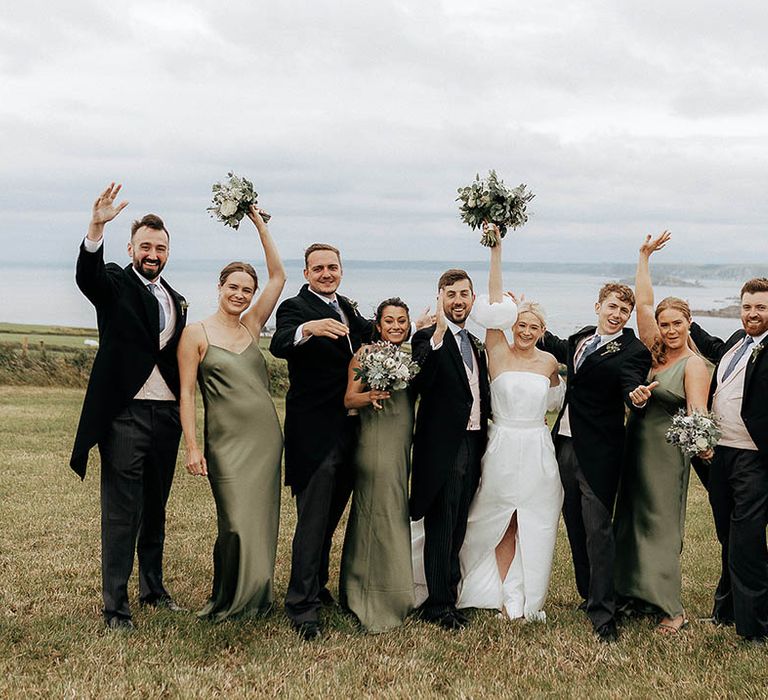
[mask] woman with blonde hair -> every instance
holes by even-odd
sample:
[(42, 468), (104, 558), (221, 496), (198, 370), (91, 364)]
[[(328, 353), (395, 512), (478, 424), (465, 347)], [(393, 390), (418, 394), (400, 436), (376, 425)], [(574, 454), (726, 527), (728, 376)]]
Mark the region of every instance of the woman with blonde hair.
[(615, 570), (615, 587), (618, 600), (627, 614), (653, 615), (658, 619), (657, 632), (676, 635), (687, 623), (681, 597), (681, 556), (690, 466), (690, 459), (677, 447), (666, 443), (665, 436), (674, 415), (683, 408), (687, 413), (706, 412), (710, 372), (706, 362), (698, 353), (690, 337), (691, 311), (686, 301), (675, 297), (666, 297), (655, 307), (648, 261), (653, 252), (662, 249), (671, 236), (665, 231), (653, 240), (649, 234), (640, 249), (636, 278), (636, 306), (639, 337), (651, 352), (653, 363), (647, 385), (637, 387), (629, 396), (637, 406), (646, 402), (644, 414), (632, 414), (628, 423), (625, 457), (614, 521), (616, 549)]

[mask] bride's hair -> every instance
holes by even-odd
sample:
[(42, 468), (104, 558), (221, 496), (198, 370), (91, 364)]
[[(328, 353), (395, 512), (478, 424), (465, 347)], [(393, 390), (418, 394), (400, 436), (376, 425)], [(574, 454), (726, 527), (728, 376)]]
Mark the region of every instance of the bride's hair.
[(518, 318), (523, 313), (527, 312), (532, 314), (538, 318), (544, 328), (546, 328), (546, 314), (542, 305), (537, 302), (525, 301), (517, 305), (517, 312)]
[[(677, 297), (666, 297), (659, 302), (655, 310), (655, 319), (658, 325), (658, 320), (661, 313), (666, 310), (673, 310), (681, 312), (690, 325), (692, 317), (689, 305), (685, 300)], [(650, 349), (654, 365), (663, 364), (666, 359), (668, 349), (659, 334)], [(695, 344), (689, 334), (687, 342), (689, 348), (691, 348), (696, 354), (700, 354)]]

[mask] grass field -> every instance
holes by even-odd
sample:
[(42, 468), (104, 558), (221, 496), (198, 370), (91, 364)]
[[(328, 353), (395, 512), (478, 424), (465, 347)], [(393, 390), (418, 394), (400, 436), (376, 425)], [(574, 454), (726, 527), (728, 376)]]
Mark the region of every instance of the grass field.
[[(269, 617), (212, 624), (198, 621), (193, 615), (134, 609), (138, 632), (130, 637), (104, 632), (101, 623), (98, 479), (98, 464), (92, 461), (87, 479), (82, 483), (66, 466), (82, 397), (82, 389), (0, 387), (0, 498), (3, 506), (0, 533), (0, 698), (38, 698), (394, 697), (562, 697), (623, 698), (646, 697), (768, 697), (768, 650), (742, 647), (731, 629), (718, 629), (695, 620), (708, 614), (718, 571), (718, 554), (705, 494), (693, 476), (684, 557), (684, 598), (692, 625), (675, 639), (655, 635), (649, 622), (641, 619), (624, 625), (619, 643), (609, 647), (596, 642), (583, 616), (574, 610), (577, 601), (564, 532), (558, 543), (546, 625), (503, 622), (490, 613), (476, 613), (469, 629), (452, 634), (411, 618), (401, 629), (377, 637), (359, 633), (353, 620), (337, 611), (325, 617), (327, 636), (316, 644), (298, 640), (279, 605)], [(193, 610), (203, 606), (209, 592), (212, 572), (211, 554), (215, 533), (215, 511), (207, 482), (191, 478), (179, 465), (169, 505), (165, 582), (178, 601)], [(284, 493), (275, 585), (281, 603), (289, 572), (290, 540), (295, 519), (293, 501)], [(340, 552), (340, 539), (334, 551), (334, 574)]]

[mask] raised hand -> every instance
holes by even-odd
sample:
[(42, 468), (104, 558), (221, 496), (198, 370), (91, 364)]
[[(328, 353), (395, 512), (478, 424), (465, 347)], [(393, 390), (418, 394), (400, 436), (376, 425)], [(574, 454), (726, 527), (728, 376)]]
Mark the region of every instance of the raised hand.
[(113, 181), (99, 196), (95, 201), (93, 205), (91, 223), (102, 226), (106, 223), (112, 220), (128, 205), (128, 201), (124, 200), (115, 207), (114, 202), (123, 185), (120, 184), (116, 185)]
[(436, 314), (430, 314), (430, 308), (428, 305), (423, 311), (421, 315), (415, 320), (415, 324), (416, 330), (420, 330), (423, 328), (428, 327), (436, 323)]
[(640, 254), (649, 257), (654, 252), (662, 249), (671, 238), (671, 234), (669, 231), (665, 230), (654, 239), (651, 234), (646, 235), (645, 239), (640, 248)]
[(264, 210), (259, 208), (252, 204), (249, 208), (247, 215), (259, 231), (262, 227), (266, 226), (266, 222), (272, 217)]
[(635, 407), (640, 407), (644, 406), (651, 396), (653, 390), (659, 385), (659, 381), (654, 381), (647, 385), (640, 385), (629, 394), (630, 399)]
[(304, 336), (321, 336), (336, 339), (348, 335), (349, 330), (347, 326), (340, 321), (331, 318), (312, 321), (304, 323), (302, 331)]
[(519, 306), (524, 302), (525, 298), (525, 294), (521, 293), (518, 297), (514, 292), (510, 291), (505, 291), (505, 295), (511, 298), (514, 303)]

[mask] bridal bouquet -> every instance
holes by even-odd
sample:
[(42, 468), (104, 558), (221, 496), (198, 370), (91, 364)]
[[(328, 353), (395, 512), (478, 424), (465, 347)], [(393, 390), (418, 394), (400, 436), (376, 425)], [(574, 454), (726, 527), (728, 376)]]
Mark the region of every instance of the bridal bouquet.
[[(251, 205), (256, 205), (258, 194), (254, 191), (253, 184), (247, 179), (229, 172), (227, 180), (222, 183), (218, 182), (212, 186), (212, 206), (207, 208), (216, 219), (237, 230), (240, 223), (247, 214)], [(266, 224), (271, 218), (269, 214), (263, 213), (261, 215)]]
[[(527, 222), (528, 218), (526, 211), (527, 205), (534, 197), (533, 193), (526, 191), (526, 185), (522, 184), (514, 188), (508, 188), (498, 176), (495, 170), (490, 170), (487, 179), (481, 180), (478, 173), (473, 184), (458, 189), (458, 196), (456, 200), (462, 203), (459, 209), (462, 220), (474, 230), (482, 227), (484, 222), (492, 223), (497, 226), (501, 237), (505, 236), (508, 228), (518, 228)], [(481, 240), (482, 245), (492, 247), (497, 244), (496, 235), (492, 230), (485, 230)]]
[(418, 364), (412, 360), (411, 356), (398, 346), (386, 341), (378, 341), (363, 349), (359, 357), (360, 367), (355, 369), (355, 379), (363, 382), (373, 389), (379, 391), (392, 391), (404, 389), (418, 372), (420, 368)]
[(678, 446), (687, 456), (692, 456), (710, 449), (716, 445), (721, 435), (715, 414), (694, 412), (688, 416), (683, 408), (674, 416), (666, 435), (667, 443)]

